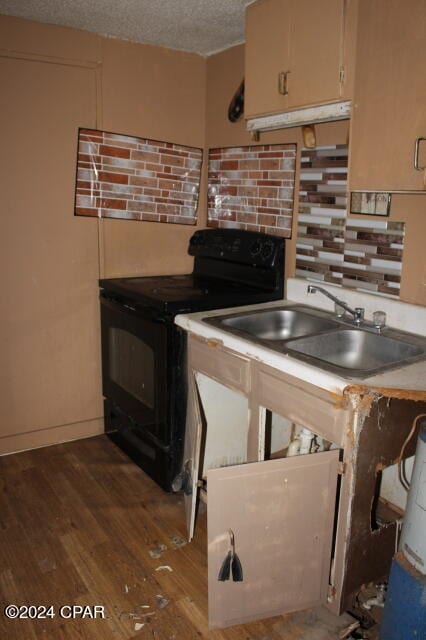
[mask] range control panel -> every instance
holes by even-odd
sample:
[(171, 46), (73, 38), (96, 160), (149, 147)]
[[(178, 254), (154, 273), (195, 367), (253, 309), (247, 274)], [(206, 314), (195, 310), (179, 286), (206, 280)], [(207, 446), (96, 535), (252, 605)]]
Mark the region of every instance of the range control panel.
[(284, 239), (261, 233), (236, 229), (203, 229), (195, 232), (191, 238), (188, 251), (190, 255), (221, 260), (253, 265), (260, 265), (264, 267), (273, 267), (284, 248)]

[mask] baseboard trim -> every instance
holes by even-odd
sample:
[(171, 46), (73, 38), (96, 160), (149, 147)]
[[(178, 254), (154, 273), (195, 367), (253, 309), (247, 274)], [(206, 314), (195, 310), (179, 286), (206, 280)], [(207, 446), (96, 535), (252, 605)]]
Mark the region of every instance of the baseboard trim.
[(37, 430), (25, 433), (7, 435), (0, 439), (0, 456), (7, 455), (24, 451), (66, 442), (95, 436), (104, 433), (104, 427), (103, 416), (89, 420), (71, 424), (61, 425), (46, 429)]

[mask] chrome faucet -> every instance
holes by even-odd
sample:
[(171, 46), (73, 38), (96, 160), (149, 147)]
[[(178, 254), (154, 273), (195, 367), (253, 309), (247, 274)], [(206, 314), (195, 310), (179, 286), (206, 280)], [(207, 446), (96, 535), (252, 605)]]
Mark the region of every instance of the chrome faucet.
[(331, 294), (326, 290), (324, 288), (313, 285), (307, 285), (307, 293), (314, 293), (319, 292), (326, 296), (353, 316), (354, 320), (354, 323), (358, 326), (364, 321), (365, 308), (356, 307), (353, 309), (350, 307), (343, 301)]

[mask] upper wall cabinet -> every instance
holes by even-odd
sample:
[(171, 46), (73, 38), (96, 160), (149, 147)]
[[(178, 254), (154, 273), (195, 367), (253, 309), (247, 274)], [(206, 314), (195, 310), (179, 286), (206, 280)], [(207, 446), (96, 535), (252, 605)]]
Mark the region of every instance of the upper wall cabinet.
[[(425, 62), (426, 40), (426, 0), (412, 0), (408, 3), (397, 0), (360, 0), (355, 88), (351, 140), (350, 189), (386, 191), (411, 190), (424, 190), (424, 170), (416, 170), (414, 166), (416, 142), (418, 138), (426, 138), (426, 67)], [(426, 141), (418, 140), (418, 165), (423, 168), (426, 164)]]
[(351, 5), (355, 4), (355, 0), (259, 0), (247, 7), (246, 18), (245, 104), (246, 117), (277, 113), (311, 105), (323, 104), (350, 97), (350, 82), (345, 82), (345, 61), (351, 45), (350, 30), (346, 27)]

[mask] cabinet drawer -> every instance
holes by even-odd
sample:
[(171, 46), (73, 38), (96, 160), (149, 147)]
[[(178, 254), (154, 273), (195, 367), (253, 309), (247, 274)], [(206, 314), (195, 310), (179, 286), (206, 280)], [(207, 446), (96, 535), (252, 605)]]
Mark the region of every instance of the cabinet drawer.
[(215, 341), (205, 341), (195, 338), (191, 338), (189, 344), (189, 363), (190, 367), (199, 372), (207, 375), (220, 383), (230, 387), (230, 388), (248, 393), (250, 386), (249, 360), (224, 349)]
[(276, 375), (273, 371), (258, 369), (254, 377), (253, 385), (257, 402), (262, 406), (276, 413), (283, 415), (296, 423), (304, 426), (322, 437), (343, 447), (346, 427), (349, 418), (348, 410), (337, 407), (335, 401), (325, 392), (318, 390), (314, 393), (300, 386), (294, 385), (283, 379), (277, 371)]

